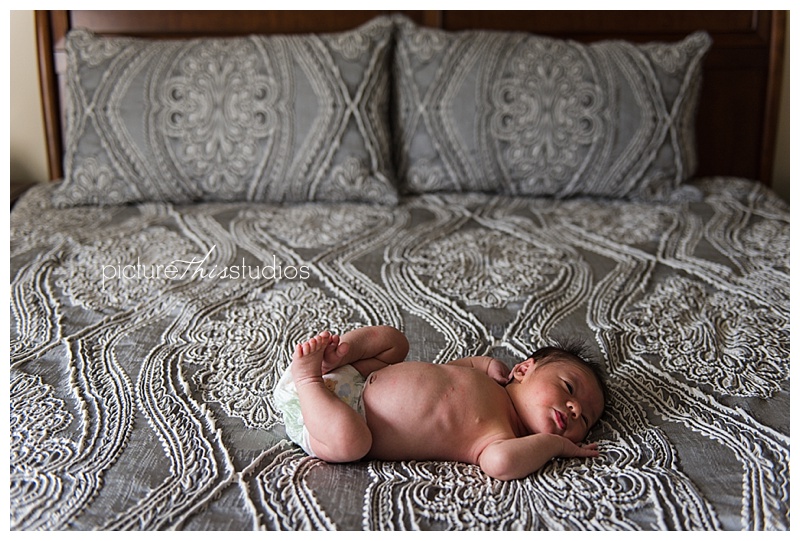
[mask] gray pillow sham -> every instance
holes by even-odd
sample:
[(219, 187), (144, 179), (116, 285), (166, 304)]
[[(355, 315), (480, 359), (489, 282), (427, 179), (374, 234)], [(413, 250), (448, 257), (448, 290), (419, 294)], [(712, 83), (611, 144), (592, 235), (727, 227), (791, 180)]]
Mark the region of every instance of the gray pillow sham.
[(561, 197), (583, 195), (650, 200), (665, 199), (678, 185), (694, 173), (696, 165), (694, 121), (700, 86), (701, 64), (712, 40), (705, 32), (694, 33), (676, 44), (654, 43), (639, 45), (618, 41), (599, 42), (588, 45), (522, 33), (482, 31), (451, 32), (421, 28), (405, 18), (399, 22), (394, 59), (394, 115), (395, 159), (403, 191), (410, 193), (445, 191), (475, 191)]
[(53, 197), (59, 207), (89, 204), (107, 205), (147, 201), (186, 203), (194, 201), (361, 201), (394, 205), (398, 198), (392, 166), (388, 114), (392, 18), (380, 17), (353, 31), (323, 35), (258, 36), (167, 41), (97, 36), (82, 30), (71, 31), (65, 40), (68, 60), (65, 178)]

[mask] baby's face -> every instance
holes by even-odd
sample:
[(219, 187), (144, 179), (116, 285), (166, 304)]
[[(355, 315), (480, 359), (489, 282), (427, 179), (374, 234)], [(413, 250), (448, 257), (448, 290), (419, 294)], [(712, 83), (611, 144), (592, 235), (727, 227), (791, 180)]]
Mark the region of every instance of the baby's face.
[(561, 435), (576, 443), (583, 441), (587, 435), (589, 430), (598, 420), (604, 410), (604, 401), (602, 391), (593, 373), (587, 368), (575, 362), (557, 360), (538, 365), (533, 362), (521, 378), (521, 404), (515, 404), (517, 411), (528, 428), (533, 433), (548, 433)]

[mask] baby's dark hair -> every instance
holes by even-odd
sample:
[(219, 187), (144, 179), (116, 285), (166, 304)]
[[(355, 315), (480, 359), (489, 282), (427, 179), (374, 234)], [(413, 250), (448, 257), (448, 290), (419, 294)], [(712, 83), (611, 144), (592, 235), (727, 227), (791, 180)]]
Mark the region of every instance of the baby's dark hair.
[(575, 362), (582, 366), (586, 367), (594, 376), (602, 393), (604, 405), (609, 402), (609, 391), (606, 382), (606, 377), (601, 364), (592, 358), (591, 353), (585, 342), (574, 339), (568, 340), (554, 340), (553, 345), (540, 348), (529, 355), (529, 357), (535, 359), (539, 366), (552, 362), (561, 360), (562, 361)]

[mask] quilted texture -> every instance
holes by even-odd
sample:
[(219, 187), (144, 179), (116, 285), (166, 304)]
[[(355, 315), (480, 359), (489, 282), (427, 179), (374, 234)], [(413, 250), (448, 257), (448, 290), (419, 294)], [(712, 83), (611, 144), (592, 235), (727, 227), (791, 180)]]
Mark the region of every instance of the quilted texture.
[[(10, 218), (10, 426), (9, 527), (14, 530), (407, 530), (414, 529), (745, 530), (790, 528), (790, 230), (788, 206), (761, 185), (728, 177), (690, 183), (701, 195), (688, 202), (657, 204), (583, 198), (553, 200), (478, 194), (432, 194), (410, 197), (391, 209), (350, 203), (281, 205), (236, 203), (162, 204), (56, 209), (49, 204), (52, 185), (35, 186), (15, 205)], [(606, 413), (587, 440), (600, 444), (600, 459), (557, 459), (524, 480), (492, 481), (475, 465), (438, 461), (323, 463), (288, 442), (272, 388), (289, 363), (294, 345), (326, 328), (338, 333), (368, 324), (394, 324), (410, 338), (409, 360), (444, 362), (467, 355), (490, 355), (511, 366), (537, 347), (562, 337), (584, 340), (595, 358), (604, 360), (611, 396)], [(169, 262), (181, 269), (176, 277), (163, 270)]]
[(640, 199), (663, 199), (695, 171), (694, 116), (700, 85), (701, 62), (711, 43), (709, 35), (700, 31), (675, 44), (655, 43), (640, 45), (616, 41), (588, 45), (522, 33), (480, 31), (452, 32), (421, 28), (406, 19), (400, 21), (394, 62), (396, 93), (396, 155), (399, 175), (407, 192), (470, 191), (564, 197), (579, 195)]
[(68, 34), (67, 134), (64, 181), (54, 200), (58, 206), (159, 201), (181, 203), (195, 201), (367, 201), (393, 205), (398, 200), (392, 173), (388, 126), (389, 56), (393, 22), (388, 18), (379, 18), (355, 30), (331, 35), (258, 36), (167, 41), (101, 37), (79, 29)]

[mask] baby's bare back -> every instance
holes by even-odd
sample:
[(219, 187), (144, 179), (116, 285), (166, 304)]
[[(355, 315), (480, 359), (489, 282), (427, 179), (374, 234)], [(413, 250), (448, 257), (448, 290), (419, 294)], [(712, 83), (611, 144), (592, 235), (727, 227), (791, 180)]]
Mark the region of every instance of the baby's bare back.
[(505, 390), (485, 374), (474, 369), (451, 365), (442, 365), (420, 362), (404, 362), (386, 367), (369, 375), (363, 396), (367, 421), (373, 436), (373, 444), (367, 458), (386, 460), (452, 460), (476, 464), (481, 451), (493, 441), (517, 436), (512, 428), (513, 406)]

